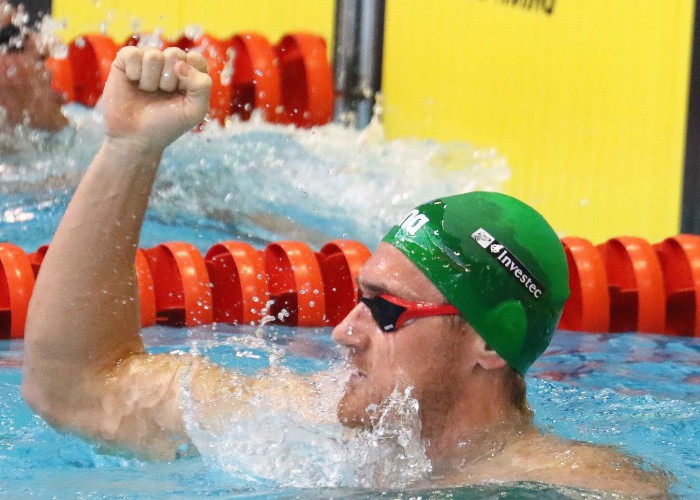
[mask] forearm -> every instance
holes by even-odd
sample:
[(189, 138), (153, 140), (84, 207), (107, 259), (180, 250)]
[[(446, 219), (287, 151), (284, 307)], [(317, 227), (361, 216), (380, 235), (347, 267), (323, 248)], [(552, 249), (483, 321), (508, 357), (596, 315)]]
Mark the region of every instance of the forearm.
[(98, 153), (77, 190), (55, 235), (42, 266), (31, 301), (25, 337), (25, 385), (68, 398), (66, 387), (72, 387), (76, 396), (75, 385), (130, 354), (144, 351), (139, 332), (139, 309), (134, 263), (141, 226), (160, 158), (159, 152), (135, 147), (131, 144), (107, 139)]
[(135, 258), (141, 227), (162, 152), (166, 146), (202, 120), (208, 108), (211, 80), (206, 73), (206, 60), (196, 52), (188, 54), (176, 47), (162, 51), (125, 46), (117, 53), (102, 95), (106, 139), (79, 186), (57, 230), (41, 268), (29, 308), (25, 336), (23, 393), (29, 405), (53, 425), (111, 445), (123, 446), (148, 456), (151, 448), (156, 456), (165, 456), (186, 440), (179, 408), (179, 375), (188, 365), (176, 357), (153, 358), (145, 355), (140, 335), (138, 288), (135, 270)]

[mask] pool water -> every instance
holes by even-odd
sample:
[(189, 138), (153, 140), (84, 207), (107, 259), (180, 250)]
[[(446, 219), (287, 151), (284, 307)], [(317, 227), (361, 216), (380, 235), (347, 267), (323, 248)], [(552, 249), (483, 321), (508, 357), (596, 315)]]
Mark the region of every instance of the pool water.
[[(20, 395), (22, 341), (0, 341), (0, 421), (2, 436), (0, 440), (0, 494), (16, 498), (30, 497), (83, 498), (142, 498), (209, 495), (229, 497), (320, 498), (386, 498), (381, 489), (353, 487), (352, 467), (337, 462), (339, 452), (332, 447), (337, 429), (308, 430), (286, 415), (277, 414), (253, 424), (258, 435), (239, 436), (238, 446), (250, 450), (259, 461), (262, 450), (275, 452), (276, 458), (265, 463), (272, 468), (260, 475), (260, 465), (248, 456), (232, 466), (225, 447), (203, 448), (202, 456), (169, 463), (147, 463), (128, 458), (105, 455), (79, 439), (53, 431), (27, 408)], [(673, 492), (690, 499), (700, 493), (700, 467), (698, 457), (700, 410), (699, 344), (693, 340), (631, 334), (615, 335), (589, 335), (560, 331), (544, 357), (534, 365), (528, 377), (528, 397), (540, 428), (569, 438), (616, 446), (676, 475)], [(184, 329), (157, 327), (146, 329), (144, 337), (150, 352), (194, 350), (224, 365), (252, 374), (269, 366), (272, 353), (275, 362), (304, 374), (332, 369), (341, 362), (342, 352), (332, 344), (329, 329), (294, 329), (271, 324), (261, 329), (221, 325)], [(410, 491), (412, 497), (434, 498), (499, 497), (503, 490), (512, 498), (576, 498), (581, 492), (542, 485), (522, 484), (505, 488), (493, 485), (453, 489)], [(276, 437), (282, 428), (296, 426), (297, 431), (310, 439), (307, 443), (295, 440), (280, 444)], [(409, 492), (393, 491), (388, 497), (409, 497)], [(311, 461), (302, 461), (312, 451)]]
[[(443, 145), (427, 141), (384, 141), (378, 128), (362, 133), (331, 126), (305, 131), (253, 122), (185, 136), (166, 152), (147, 217), (141, 244), (145, 248), (167, 240), (189, 241), (204, 251), (219, 240), (238, 239), (260, 246), (278, 239), (299, 239), (317, 246), (339, 236), (361, 240), (372, 249), (385, 230), (416, 204), (435, 196), (471, 189), (500, 189), (509, 176), (507, 163), (496, 151), (459, 143)], [(56, 433), (28, 409), (20, 396), (22, 340), (1, 340), (0, 345), (0, 496), (15, 498), (183, 498), (207, 496), (257, 498), (598, 498), (590, 493), (535, 484), (489, 485), (433, 490), (419, 482), (427, 466), (417, 439), (408, 439), (405, 462), (387, 460), (376, 441), (355, 442), (352, 449), (340, 445), (341, 426), (309, 426), (290, 413), (263, 412), (245, 426), (233, 426), (222, 441), (200, 432), (194, 438), (202, 455), (169, 463), (147, 463), (130, 458), (100, 454), (98, 449), (74, 437)], [(635, 334), (602, 335), (558, 332), (550, 348), (528, 373), (528, 397), (541, 429), (574, 439), (615, 446), (675, 475), (674, 494), (690, 498), (700, 496), (700, 340)], [(84, 169), (97, 148), (101, 132), (99, 113), (69, 106), (72, 129), (53, 139), (29, 134), (21, 138), (18, 154), (0, 156), (0, 241), (10, 241), (30, 251), (48, 242)], [(329, 329), (212, 325), (186, 329), (155, 327), (143, 331), (150, 352), (194, 351), (224, 365), (254, 375), (265, 369), (343, 376), (343, 353), (331, 341)], [(410, 402), (398, 394), (395, 409), (406, 412), (404, 423), (412, 423)], [(381, 469), (385, 482), (375, 485), (368, 478)]]

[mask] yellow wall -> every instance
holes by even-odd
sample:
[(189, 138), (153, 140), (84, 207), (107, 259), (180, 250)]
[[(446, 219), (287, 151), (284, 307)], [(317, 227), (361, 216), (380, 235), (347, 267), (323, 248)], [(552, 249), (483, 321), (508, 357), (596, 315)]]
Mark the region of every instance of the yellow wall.
[[(597, 242), (622, 234), (637, 235), (656, 241), (679, 231), (685, 124), (694, 1), (685, 0), (471, 0), (387, 0), (383, 82), (387, 132), (393, 137), (412, 135), (446, 141), (464, 140), (499, 149), (508, 159), (513, 175), (506, 190), (539, 208), (561, 234), (586, 237)], [(551, 14), (536, 6), (555, 6)]]
[[(693, 9), (693, 0), (414, 0), (387, 0), (383, 85), (385, 97), (385, 122), (389, 137), (415, 136), (445, 141), (467, 141), (483, 146), (494, 146), (506, 156), (513, 172), (506, 190), (539, 208), (562, 235), (577, 235), (599, 242), (616, 235), (631, 234), (657, 240), (678, 232)], [(54, 18), (66, 20), (65, 39), (104, 29), (118, 41), (135, 31), (163, 28), (165, 36), (175, 39), (187, 25), (198, 24), (217, 37), (250, 30), (262, 32), (273, 44), (286, 32), (307, 30), (323, 35), (332, 46), (334, 0), (211, 0), (196, 2), (153, 0), (54, 0)], [(554, 7), (550, 15), (540, 7)]]
[(202, 0), (198, 1), (166, 0), (53, 0), (52, 16), (58, 21), (65, 20), (66, 29), (61, 32), (64, 39), (69, 40), (79, 35), (94, 32), (105, 32), (118, 42), (137, 31), (152, 32), (156, 29), (162, 29), (165, 36), (172, 39), (178, 37), (188, 25), (197, 25), (205, 28), (208, 33), (218, 37), (226, 37), (242, 31), (256, 31), (266, 36), (271, 43), (276, 43), (284, 33), (309, 31), (322, 36), (332, 45), (334, 21), (334, 0)]

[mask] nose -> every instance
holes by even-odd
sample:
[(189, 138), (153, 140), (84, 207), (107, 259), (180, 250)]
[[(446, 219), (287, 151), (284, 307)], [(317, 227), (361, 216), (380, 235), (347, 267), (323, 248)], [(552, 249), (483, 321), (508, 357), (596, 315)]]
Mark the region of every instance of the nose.
[(368, 318), (370, 314), (366, 306), (359, 302), (333, 330), (332, 335), (334, 341), (346, 347), (353, 347), (357, 349), (365, 349), (369, 341), (368, 328), (372, 326), (367, 324)]

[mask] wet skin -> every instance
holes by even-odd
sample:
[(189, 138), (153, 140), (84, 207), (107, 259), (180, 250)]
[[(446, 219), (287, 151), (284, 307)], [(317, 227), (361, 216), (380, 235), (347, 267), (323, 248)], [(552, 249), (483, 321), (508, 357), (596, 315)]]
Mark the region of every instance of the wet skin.
[[(421, 318), (410, 322), (395, 332), (384, 333), (374, 321), (366, 305), (359, 303), (333, 331), (333, 340), (348, 348), (349, 363), (354, 369), (338, 408), (338, 417), (343, 424), (352, 427), (370, 427), (372, 422), (366, 408), (383, 403), (396, 387), (413, 387), (412, 395), (419, 401), (423, 419), (431, 420), (428, 414), (441, 413), (453, 406), (458, 395), (455, 390), (466, 375), (465, 364), (474, 363), (472, 351), (472, 337), (454, 326), (449, 326), (444, 317)], [(439, 290), (397, 248), (382, 242), (376, 251), (361, 270), (358, 281), (362, 295), (368, 298), (385, 292), (413, 302), (444, 304), (445, 300)]]
[(5, 120), (0, 126), (0, 130), (9, 129), (18, 124), (23, 124), (32, 128), (55, 132), (67, 125), (67, 120), (60, 110), (65, 101), (63, 95), (54, 90), (51, 86), (51, 74), (45, 65), (45, 54), (38, 50), (34, 37), (30, 36), (25, 41), (24, 49), (20, 51), (7, 51), (4, 47), (0, 53), (0, 107), (4, 108)]
[[(426, 452), (433, 464), (434, 480), (446, 485), (467, 484), (483, 481), (534, 481), (629, 493), (645, 497), (665, 497), (668, 477), (640, 472), (635, 461), (613, 449), (563, 440), (555, 436), (542, 434), (527, 417), (513, 411), (505, 401), (498, 377), (503, 361), (492, 351), (484, 350), (484, 341), (467, 325), (459, 326), (440, 317), (420, 318), (392, 333), (382, 333), (364, 304), (359, 303), (333, 331), (334, 340), (348, 349), (348, 358), (353, 371), (337, 410), (339, 420), (345, 426), (370, 428), (381, 413), (382, 405), (395, 389), (411, 386), (418, 402), (422, 427), (421, 438), (427, 442)], [(358, 281), (363, 296), (370, 297), (384, 292), (413, 302), (446, 303), (442, 294), (399, 250), (382, 242), (361, 271)], [(374, 405), (380, 407), (375, 416), (366, 410)]]

